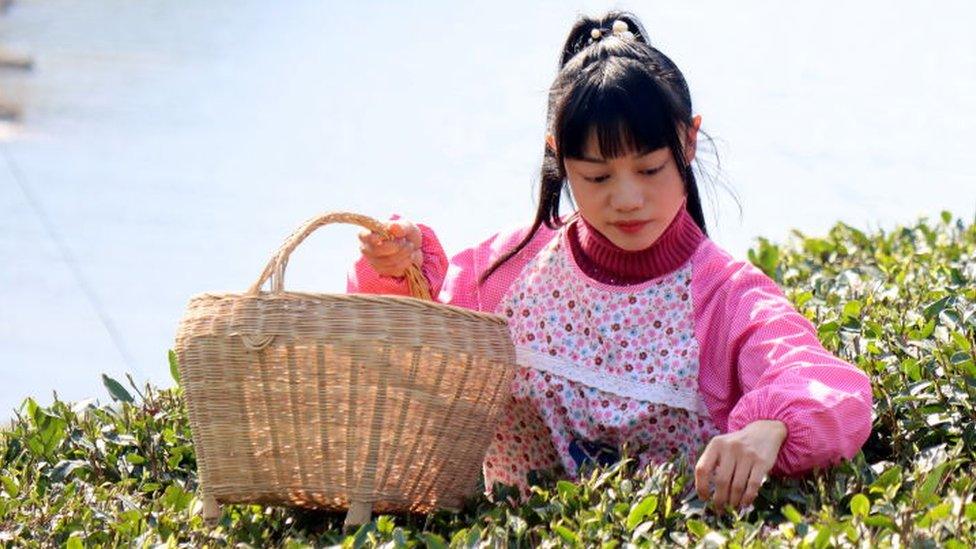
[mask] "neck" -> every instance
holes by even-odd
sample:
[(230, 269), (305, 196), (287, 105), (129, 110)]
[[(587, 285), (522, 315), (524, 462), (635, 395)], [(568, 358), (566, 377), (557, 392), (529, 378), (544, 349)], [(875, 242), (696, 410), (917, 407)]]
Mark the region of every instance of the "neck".
[(602, 283), (617, 285), (628, 285), (641, 283), (672, 272), (686, 262), (705, 236), (686, 209), (686, 204), (682, 204), (677, 213), (663, 233), (648, 247), (642, 250), (630, 251), (620, 248), (593, 227), (578, 214), (568, 227), (570, 244), (576, 262), (587, 275)]

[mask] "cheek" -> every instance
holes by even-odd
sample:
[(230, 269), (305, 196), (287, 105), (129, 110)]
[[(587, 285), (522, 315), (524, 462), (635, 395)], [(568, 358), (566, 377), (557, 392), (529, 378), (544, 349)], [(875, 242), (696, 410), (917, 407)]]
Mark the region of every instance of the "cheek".
[(669, 194), (676, 195), (683, 195), (685, 187), (685, 185), (679, 173), (672, 163), (667, 173), (667, 184), (665, 187), (669, 190)]
[(586, 209), (599, 203), (601, 199), (601, 192), (599, 187), (592, 185), (577, 183), (570, 180), (569, 185), (574, 199), (577, 205), (582, 209)]

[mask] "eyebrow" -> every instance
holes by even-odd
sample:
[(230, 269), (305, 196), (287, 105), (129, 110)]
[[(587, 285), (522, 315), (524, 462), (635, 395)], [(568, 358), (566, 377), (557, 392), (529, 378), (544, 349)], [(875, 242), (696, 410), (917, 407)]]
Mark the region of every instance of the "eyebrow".
[[(590, 163), (604, 164), (608, 162), (606, 159), (593, 158), (584, 156), (576, 158), (571, 159)], [(657, 149), (648, 149), (639, 153), (638, 152), (638, 157), (642, 157), (646, 156), (651, 153)]]

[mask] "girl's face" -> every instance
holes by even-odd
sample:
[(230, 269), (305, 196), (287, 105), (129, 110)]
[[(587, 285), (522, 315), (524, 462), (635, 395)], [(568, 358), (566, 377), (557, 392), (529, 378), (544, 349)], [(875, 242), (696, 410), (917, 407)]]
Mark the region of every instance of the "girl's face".
[[(686, 194), (683, 181), (669, 148), (665, 147), (649, 151), (631, 151), (617, 158), (604, 158), (600, 156), (595, 132), (590, 135), (585, 147), (583, 158), (565, 158), (564, 163), (571, 192), (580, 213), (587, 222), (617, 246), (628, 251), (642, 250), (652, 245), (666, 229), (681, 207)], [(695, 143), (700, 117), (695, 117), (694, 125), (683, 136), (687, 163), (694, 159)]]

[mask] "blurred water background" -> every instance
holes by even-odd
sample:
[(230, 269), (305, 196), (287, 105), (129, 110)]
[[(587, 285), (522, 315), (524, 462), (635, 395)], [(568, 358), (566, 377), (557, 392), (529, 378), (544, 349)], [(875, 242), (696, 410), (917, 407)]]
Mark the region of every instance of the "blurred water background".
[[(20, 119), (0, 124), (0, 420), (30, 394), (46, 404), (55, 389), (62, 399), (107, 398), (99, 374), (172, 385), (165, 359), (189, 296), (202, 291), (244, 291), (284, 237), (309, 216), (328, 210), (350, 210), (383, 217), (393, 212), (434, 226), (450, 254), (503, 228), (531, 221), (543, 137), (545, 97), (564, 35), (579, 12), (597, 13), (615, 5), (588, 1), (397, 2), (85, 0), (16, 1), (0, 19), (0, 50), (31, 55), (33, 71), (0, 69), (0, 102), (20, 108)], [(793, 228), (819, 235), (839, 219), (862, 229), (887, 228), (945, 210), (970, 220), (976, 212), (976, 171), (972, 159), (976, 110), (976, 6), (965, 2), (709, 2), (619, 4), (642, 17), (656, 45), (671, 56), (686, 74), (705, 129), (717, 140), (721, 180), (737, 193), (743, 210), (717, 185), (705, 207), (712, 239), (740, 258), (760, 235), (782, 242)], [(287, 288), (341, 293), (347, 267), (357, 256), (355, 228), (327, 227), (309, 239), (289, 264)]]

